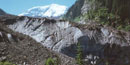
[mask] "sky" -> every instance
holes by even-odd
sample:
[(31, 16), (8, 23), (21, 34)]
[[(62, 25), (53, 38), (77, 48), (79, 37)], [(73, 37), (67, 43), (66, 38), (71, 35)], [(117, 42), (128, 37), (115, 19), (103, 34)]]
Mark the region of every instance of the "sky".
[(24, 12), (30, 8), (37, 6), (42, 6), (46, 5), (55, 4), (64, 5), (68, 7), (72, 6), (72, 4), (74, 4), (76, 0), (0, 0), (0, 8), (4, 10), (4, 11), (8, 13), (17, 15)]

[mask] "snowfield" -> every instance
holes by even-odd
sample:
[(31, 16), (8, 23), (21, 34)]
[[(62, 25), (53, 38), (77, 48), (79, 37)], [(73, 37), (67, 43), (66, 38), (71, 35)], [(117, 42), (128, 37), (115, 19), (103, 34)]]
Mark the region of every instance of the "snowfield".
[(33, 7), (27, 10), (27, 11), (20, 14), (18, 15), (21, 16), (25, 16), (38, 17), (58, 17), (66, 13), (67, 9), (67, 7), (63, 5), (54, 4), (50, 4), (52, 5), (40, 6)]

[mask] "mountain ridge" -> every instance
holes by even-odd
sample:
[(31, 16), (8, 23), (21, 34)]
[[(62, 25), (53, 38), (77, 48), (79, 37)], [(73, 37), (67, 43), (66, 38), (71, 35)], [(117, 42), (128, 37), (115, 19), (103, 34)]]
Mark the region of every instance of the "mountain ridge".
[(38, 17), (57, 17), (61, 16), (65, 14), (67, 10), (67, 7), (63, 5), (53, 4), (49, 5), (43, 6), (36, 6), (29, 9), (25, 12), (18, 15), (21, 16), (25, 16)]
[(0, 15), (6, 15), (6, 12), (0, 8)]

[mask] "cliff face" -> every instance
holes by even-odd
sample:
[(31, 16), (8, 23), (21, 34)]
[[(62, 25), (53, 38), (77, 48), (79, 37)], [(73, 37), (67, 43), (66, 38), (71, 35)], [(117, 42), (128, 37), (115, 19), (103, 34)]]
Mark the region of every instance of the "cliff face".
[(85, 0), (77, 0), (74, 5), (73, 4), (71, 8), (69, 8), (69, 9), (65, 16), (67, 19), (72, 20), (76, 17), (79, 17), (77, 16), (81, 15), (81, 8), (83, 7)]
[[(106, 61), (109, 62), (110, 65), (114, 64), (117, 65), (129, 65), (130, 63), (129, 51), (130, 39), (130, 32), (125, 32), (116, 30), (110, 27), (106, 27), (98, 24), (89, 25), (85, 24), (85, 25), (73, 23), (63, 20), (57, 20), (42, 18), (36, 18), (26, 17), (22, 16), (24, 17), (16, 17), (12, 18), (8, 17), (0, 17), (0, 21), (5, 24), (11, 29), (18, 32), (28, 35), (44, 46), (50, 49), (67, 55), (73, 58), (75, 58), (77, 53), (76, 54), (77, 47), (78, 46), (76, 46), (78, 42), (81, 44), (81, 47), (83, 51), (83, 54), (84, 62), (91, 62), (88, 64), (92, 64), (97, 63), (102, 64), (106, 63)], [(99, 62), (103, 59), (104, 60), (103, 62)], [(12, 22), (8, 21), (10, 20), (14, 20)], [(126, 62), (127, 61), (129, 62)]]

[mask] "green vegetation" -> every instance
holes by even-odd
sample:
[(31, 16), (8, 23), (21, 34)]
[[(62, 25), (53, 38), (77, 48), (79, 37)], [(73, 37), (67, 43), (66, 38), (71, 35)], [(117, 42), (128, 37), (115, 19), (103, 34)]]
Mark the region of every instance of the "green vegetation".
[(82, 51), (80, 43), (77, 43), (77, 54), (76, 58), (77, 64), (82, 65), (83, 65), (82, 58), (83, 54), (82, 56)]
[(109, 65), (109, 62), (106, 61), (105, 65)]
[(116, 28), (119, 30), (123, 29), (122, 25), (121, 25)]
[(80, 16), (76, 17), (74, 20), (75, 22), (79, 22), (80, 20)]
[(0, 65), (16, 65), (14, 64), (13, 64), (7, 61), (3, 62), (0, 62)]
[[(92, 9), (88, 11), (88, 13), (83, 15), (82, 18), (84, 18), (86, 20), (94, 20), (94, 21), (104, 25), (108, 25), (113, 27), (119, 30), (121, 30), (130, 31), (130, 25), (127, 23), (129, 23), (129, 19), (124, 20), (124, 21), (122, 24), (123, 19), (122, 21), (120, 16), (109, 12), (108, 8), (102, 7), (103, 8), (96, 9)], [(125, 23), (124, 24), (124, 22), (125, 22)]]
[(124, 27), (125, 31), (130, 31), (130, 25), (126, 26), (125, 25), (125, 29)]
[(120, 17), (117, 15), (115, 15), (111, 13), (109, 13), (107, 8), (103, 7), (96, 10), (92, 10), (94, 9), (89, 10), (87, 14), (84, 15), (84, 17), (87, 17), (85, 19), (93, 20), (97, 22), (99, 22), (103, 24), (107, 24), (106, 23), (110, 25), (111, 24), (115, 22), (116, 21), (120, 21)]
[(45, 65), (58, 65), (57, 60), (55, 60), (52, 58), (48, 58), (45, 63)]
[[(66, 17), (69, 18), (67, 19), (72, 21), (79, 22), (80, 20), (81, 19), (86, 21), (86, 22), (90, 21), (94, 21), (99, 23), (105, 25), (111, 26), (119, 30), (121, 30), (130, 31), (129, 28), (130, 30), (130, 11), (129, 13), (130, 9), (129, 6), (130, 0), (124, 0), (126, 1), (122, 0), (84, 0), (90, 7), (89, 6), (89, 10), (85, 10), (88, 12), (86, 14), (82, 14), (81, 11), (82, 5), (83, 7), (82, 3), (83, 4), (81, 0), (77, 0), (77, 3), (76, 1), (75, 6), (72, 6), (70, 10), (69, 8), (69, 10)], [(78, 9), (76, 12), (75, 9)]]
[(85, 15), (87, 15), (86, 19), (93, 20), (102, 24), (108, 25), (120, 30), (130, 31), (130, 12), (129, 12), (130, 10), (129, 5), (130, 1), (128, 0), (123, 1), (125, 0), (87, 0), (90, 2), (91, 8), (87, 14)]

